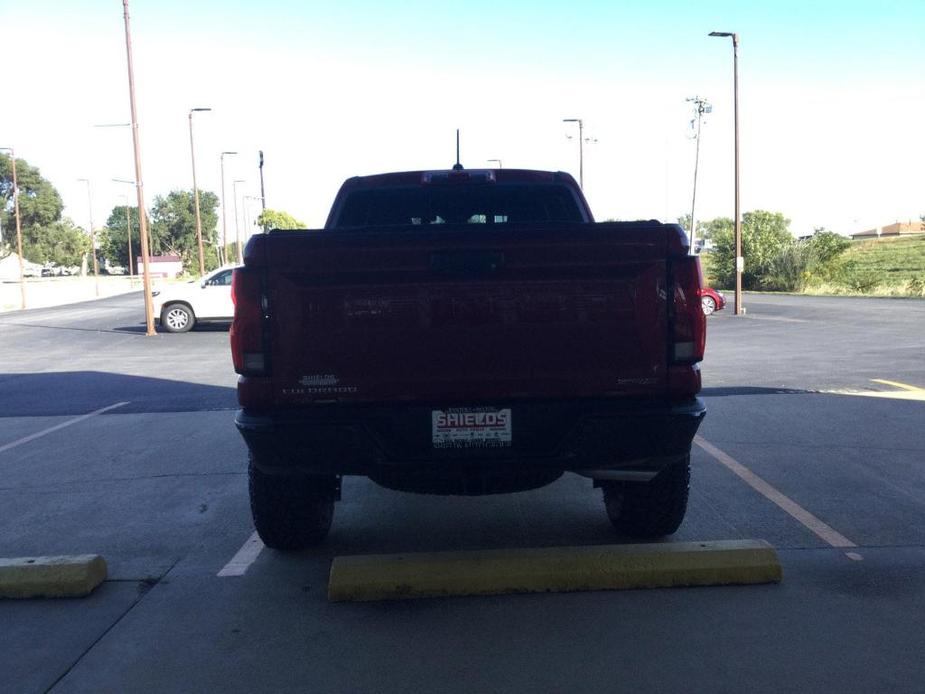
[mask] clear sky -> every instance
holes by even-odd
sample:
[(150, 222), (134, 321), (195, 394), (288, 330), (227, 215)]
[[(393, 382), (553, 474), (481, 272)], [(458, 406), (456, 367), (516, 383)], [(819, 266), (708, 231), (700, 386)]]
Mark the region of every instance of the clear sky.
[[(715, 106), (703, 129), (697, 212), (699, 220), (733, 213), (732, 47), (729, 39), (707, 38), (712, 29), (740, 33), (741, 208), (780, 211), (793, 220), (791, 231), (801, 235), (820, 225), (844, 233), (925, 214), (925, 4), (922, 0), (716, 1), (485, 1), (447, 2), (132, 0), (132, 26), (146, 199), (192, 185), (187, 114), (193, 106), (214, 109), (194, 116), (199, 187), (220, 193), (219, 152), (234, 149), (241, 155), (225, 158), (229, 233), (235, 228), (231, 181), (239, 178), (238, 195), (259, 195), (257, 149), (264, 149), (267, 204), (320, 227), (339, 184), (348, 176), (396, 170), (446, 168), (454, 164), (456, 127), (462, 130), (462, 162), (468, 169), (487, 166), (487, 159), (501, 159), (504, 166), (578, 172), (578, 147), (564, 118), (583, 118), (586, 135), (599, 141), (585, 148), (585, 192), (598, 219), (674, 218), (690, 211), (694, 153), (687, 96), (703, 95)], [(0, 0), (4, 73), (0, 112), (0, 146), (10, 145), (54, 183), (65, 199), (67, 215), (87, 226), (86, 188), (77, 178), (91, 178), (96, 227), (131, 189), (109, 179), (134, 179), (130, 129), (92, 126), (129, 121), (122, 5), (119, 0)], [(257, 205), (239, 198), (240, 224)]]

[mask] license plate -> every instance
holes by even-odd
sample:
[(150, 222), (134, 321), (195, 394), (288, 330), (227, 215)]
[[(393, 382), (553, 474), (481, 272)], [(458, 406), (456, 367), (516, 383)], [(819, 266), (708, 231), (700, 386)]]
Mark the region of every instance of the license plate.
[(511, 408), (496, 409), (490, 408), (452, 408), (432, 411), (432, 439), (434, 448), (479, 448), (510, 447), (512, 438)]

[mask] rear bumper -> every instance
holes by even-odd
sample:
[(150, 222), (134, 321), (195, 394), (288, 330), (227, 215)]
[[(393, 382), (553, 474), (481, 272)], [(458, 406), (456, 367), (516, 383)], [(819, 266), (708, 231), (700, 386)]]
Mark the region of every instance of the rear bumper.
[(692, 440), (706, 412), (702, 399), (696, 397), (679, 405), (657, 400), (536, 400), (508, 403), (477, 403), (511, 408), (512, 438), (511, 447), (484, 449), (434, 449), (432, 442), (432, 409), (447, 405), (334, 405), (271, 412), (238, 411), (235, 423), (253, 454), (255, 463), (263, 472), (280, 474), (296, 472), (319, 475), (361, 475), (375, 477), (389, 471), (457, 474), (460, 470), (486, 469), (511, 472), (531, 470), (588, 471), (615, 470), (655, 472), (689, 452)]

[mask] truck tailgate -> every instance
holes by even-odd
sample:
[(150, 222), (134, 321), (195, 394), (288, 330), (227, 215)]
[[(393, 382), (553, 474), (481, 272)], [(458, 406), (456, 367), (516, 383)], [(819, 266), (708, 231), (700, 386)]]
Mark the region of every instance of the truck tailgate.
[(265, 237), (262, 251), (269, 313), (269, 370), (275, 404), (283, 407), (322, 402), (438, 402), (501, 401), (515, 398), (653, 395), (665, 392), (667, 360), (666, 263), (669, 233), (661, 225), (608, 223), (499, 229), (403, 227), (376, 231), (278, 232)]

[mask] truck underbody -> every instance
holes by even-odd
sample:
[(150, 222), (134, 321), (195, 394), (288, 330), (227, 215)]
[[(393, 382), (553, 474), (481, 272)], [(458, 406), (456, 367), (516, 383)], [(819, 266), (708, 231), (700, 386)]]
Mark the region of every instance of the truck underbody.
[(545, 485), (569, 470), (599, 480), (645, 481), (688, 454), (693, 437), (705, 413), (703, 402), (697, 398), (682, 404), (648, 400), (602, 399), (572, 400), (533, 400), (509, 403), (513, 432), (510, 445), (433, 447), (431, 425), (434, 406), (384, 404), (328, 406), (274, 412), (267, 415), (240, 410), (235, 422), (253, 455), (254, 463), (265, 474), (330, 476), (362, 475), (390, 488), (423, 493), (475, 495), (519, 491)]

